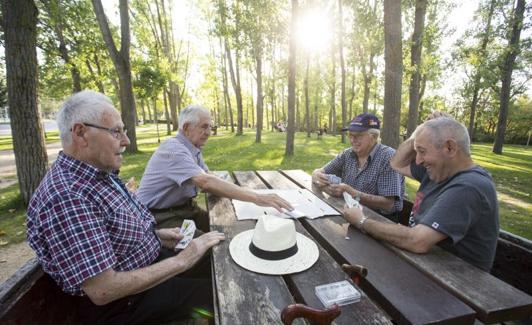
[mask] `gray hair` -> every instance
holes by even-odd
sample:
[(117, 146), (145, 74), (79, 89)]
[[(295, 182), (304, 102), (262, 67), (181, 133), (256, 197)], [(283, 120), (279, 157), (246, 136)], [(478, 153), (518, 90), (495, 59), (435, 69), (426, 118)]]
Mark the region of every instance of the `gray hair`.
[(369, 134), (373, 136), (374, 136), (375, 139), (377, 143), (379, 143), (381, 139), (380, 138), (380, 131), (379, 129), (369, 128), (368, 131)]
[(60, 109), (56, 119), (58, 126), (61, 140), (64, 145), (70, 144), (72, 140), (71, 130), (75, 123), (99, 123), (101, 120), (107, 108), (114, 108), (113, 104), (109, 98), (103, 94), (90, 90), (84, 90), (73, 95), (67, 99), (65, 101)]
[(442, 148), (446, 140), (451, 139), (455, 140), (460, 150), (469, 157), (470, 155), (470, 140), (468, 132), (465, 126), (451, 117), (438, 117), (425, 122), (419, 126), (415, 133), (417, 135), (422, 130), (429, 129), (431, 134), (430, 138), (431, 143), (438, 149)]
[(209, 110), (202, 106), (198, 105), (189, 105), (184, 109), (180, 112), (179, 116), (178, 123), (179, 130), (182, 130), (185, 123), (187, 123), (191, 124), (195, 126), (199, 123), (199, 116), (201, 113), (206, 114), (210, 117), (210, 113)]

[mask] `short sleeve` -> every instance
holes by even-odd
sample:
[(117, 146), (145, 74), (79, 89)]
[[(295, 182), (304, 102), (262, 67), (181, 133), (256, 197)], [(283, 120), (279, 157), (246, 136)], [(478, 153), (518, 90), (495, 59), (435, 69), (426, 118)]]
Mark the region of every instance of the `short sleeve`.
[(158, 153), (158, 161), (161, 165), (159, 170), (164, 171), (168, 174), (165, 175), (180, 186), (190, 179), (205, 172), (198, 164), (196, 160), (201, 158), (201, 155), (197, 158), (193, 156), (187, 148), (184, 147), (180, 150), (173, 152), (162, 152)]
[(51, 201), (47, 208), (41, 213), (42, 217), (53, 215), (53, 218), (49, 218), (42, 224), (44, 237), (47, 241), (49, 252), (57, 269), (52, 271), (58, 274), (65, 288), (79, 288), (84, 281), (114, 266), (117, 262), (109, 237), (104, 225), (104, 221), (100, 210), (96, 205), (77, 195), (67, 192), (62, 192), (59, 199)]
[(323, 167), (325, 173), (328, 174), (333, 174), (340, 177), (342, 176), (342, 170), (344, 166), (345, 162), (345, 158), (346, 152), (345, 150), (344, 152), (340, 153), (332, 160)]
[(424, 177), (426, 174), (426, 168), (421, 165), (418, 165), (414, 162), (413, 161), (410, 165), (410, 169), (412, 177), (418, 181), (421, 182)]

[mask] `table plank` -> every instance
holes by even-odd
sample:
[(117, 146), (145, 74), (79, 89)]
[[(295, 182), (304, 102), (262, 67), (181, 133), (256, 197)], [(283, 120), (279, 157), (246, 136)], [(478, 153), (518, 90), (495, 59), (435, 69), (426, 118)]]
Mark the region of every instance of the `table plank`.
[[(342, 217), (327, 217), (313, 220), (303, 219), (302, 222), (313, 236), (321, 241), (323, 245), (337, 261), (364, 265), (368, 270), (368, 275), (361, 285), (371, 298), (379, 302), (398, 324), (426, 324), (430, 323), (447, 324), (469, 324), (473, 323), (475, 315), (474, 311), (416, 268), (398, 256), (386, 246), (353, 228)], [(259, 172), (262, 178), (277, 188), (291, 188), (295, 186), (303, 186), (312, 191), (310, 175), (302, 171), (283, 171), (291, 180), (295, 180), (298, 185), (283, 177), (278, 172)], [(343, 200), (321, 195), (317, 195), (339, 209), (343, 204)]]
[[(486, 323), (493, 323), (525, 318), (532, 316), (532, 296), (473, 266), (452, 254), (436, 246), (427, 254), (415, 254), (398, 248), (390, 244), (386, 244), (389, 248), (406, 260), (467, 304), (476, 311), (478, 319)], [(311, 176), (303, 171), (286, 171), (285, 174), (295, 180), (296, 179), (304, 183), (299, 183), (306, 187), (311, 186)], [(371, 210), (366, 208), (365, 213), (368, 217), (377, 219), (388, 223), (388, 220)]]
[[(231, 325), (240, 324), (244, 325), (253, 324), (282, 324), (280, 317), (281, 312), (284, 307), (295, 302), (282, 277), (262, 275), (244, 270), (233, 261), (229, 253), (229, 244), (233, 237), (243, 231), (254, 228), (254, 222), (250, 220), (237, 222), (231, 200), (207, 194), (207, 205), (209, 210), (211, 229), (225, 232), (226, 240), (213, 248), (212, 252), (213, 270), (213, 281), (217, 295), (217, 301), (215, 320), (216, 324), (226, 324)], [(305, 324), (301, 320), (296, 320), (294, 324)], [(230, 177), (225, 180), (233, 181)]]
[[(320, 255), (318, 261), (309, 269), (299, 273), (290, 275), (283, 276), (285, 280), (289, 285), (297, 300), (311, 307), (323, 309), (324, 307), (316, 296), (314, 290), (315, 286), (328, 283), (344, 280), (348, 281), (358, 288), (342, 270), (338, 263), (319, 245), (318, 246)], [(362, 298), (360, 302), (341, 307), (341, 315), (335, 319), (334, 324), (391, 324), (389, 317), (378, 307), (373, 303), (360, 288)], [(264, 184), (254, 172), (234, 172), (238, 183), (242, 186), (255, 189), (266, 188)], [(296, 221), (296, 230), (300, 233), (310, 238), (313, 238), (300, 223)]]

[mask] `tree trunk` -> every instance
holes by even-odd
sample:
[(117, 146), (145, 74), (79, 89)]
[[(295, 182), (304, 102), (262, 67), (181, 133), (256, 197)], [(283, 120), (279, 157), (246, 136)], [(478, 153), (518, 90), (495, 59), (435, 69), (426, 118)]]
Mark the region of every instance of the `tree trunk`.
[(329, 118), (329, 128), (331, 133), (335, 135), (336, 127), (336, 96), (335, 98), (336, 92), (336, 55), (336, 51), (333, 40), (331, 46), (331, 52), (332, 68), (331, 75), (332, 73), (331, 82), (332, 82), (331, 87), (330, 111)]
[(382, 142), (390, 147), (397, 148), (400, 143), (399, 137), (401, 102), (402, 72), (402, 49), (401, 26), (401, 0), (384, 0), (384, 23), (385, 45), (385, 91), (382, 136)]
[[(339, 12), (339, 50), (341, 69), (341, 99), (342, 121), (342, 128), (346, 125), (347, 121), (346, 88), (346, 71), (343, 50), (343, 25), (342, 20), (343, 22), (342, 4), (341, 0), (338, 0)], [(346, 132), (341, 132), (341, 142), (346, 144)]]
[(288, 69), (288, 115), (287, 132), (285, 152), (285, 156), (294, 156), (294, 138), (295, 134), (294, 125), (295, 102), (296, 80), (296, 29), (298, 17), (298, 0), (291, 0), (292, 8), (291, 19), (289, 48)]
[(497, 154), (502, 154), (502, 151), (507, 123), (507, 118), (509, 106), (510, 94), (512, 80), (512, 76), (515, 60), (520, 51), (519, 45), (520, 35), (522, 29), (524, 12), (526, 4), (524, 0), (517, 0), (517, 3), (512, 21), (512, 31), (509, 38), (508, 50), (502, 68), (502, 83), (500, 95), (500, 107), (495, 140), (493, 148), (493, 152)]
[(167, 98), (167, 94), (164, 88), (163, 90), (163, 100), (165, 115), (167, 130), (167, 135), (171, 135), (171, 126), (170, 115)]
[(117, 49), (110, 30), (105, 13), (102, 6), (101, 0), (92, 0), (93, 7), (106, 45), (118, 75), (119, 81), (120, 105), (122, 119), (125, 125), (131, 143), (127, 150), (132, 153), (136, 153), (138, 150), (136, 138), (136, 130), (135, 126), (137, 121), (135, 102), (133, 92), (130, 62), (130, 37), (128, 7), (128, 0), (120, 0), (119, 4), (121, 27), (121, 34), (120, 51)]
[(27, 205), (33, 193), (45, 175), (48, 161), (44, 139), (44, 134), (37, 102), (38, 69), (36, 49), (37, 23), (38, 10), (33, 1), (27, 0), (4, 0), (1, 2), (2, 8), (2, 24), (4, 40), (8, 99), (8, 105), (18, 181), (23, 204)]
[(486, 23), (486, 27), (484, 33), (478, 56), (479, 60), (481, 61), (476, 71), (474, 76), (473, 95), (472, 100), (470, 106), (470, 114), (468, 131), (469, 131), (470, 140), (473, 141), (474, 137), (474, 132), (475, 118), (476, 112), (479, 96), (480, 87), (481, 73), (483, 62), (486, 58), (486, 49), (490, 38), (491, 22), (495, 6), (496, 0), (490, 0), (490, 6), (488, 12)]
[(422, 62), (421, 58), (423, 43), (422, 45), (424, 30), (424, 23), (427, 4), (427, 0), (417, 0), (416, 3), (415, 13), (414, 30), (412, 35), (411, 54), (411, 64), (412, 72), (409, 89), (409, 109), (407, 125), (407, 137), (409, 137), (414, 131), (417, 126), (419, 102), (420, 98), (419, 96), (420, 90), (420, 71)]
[(256, 143), (261, 143), (261, 137), (263, 125), (263, 103), (264, 99), (262, 86), (262, 60), (261, 55), (257, 52), (256, 61), (257, 85), (257, 106), (256, 111), (257, 115), (256, 122)]
[[(241, 90), (239, 81), (235, 75), (231, 54), (231, 53), (226, 40), (225, 46), (226, 52), (226, 56), (229, 67), (229, 72), (232, 84), (234, 90), (237, 103), (237, 135), (242, 135), (242, 118), (243, 118), (242, 114), (243, 112)], [(231, 111), (232, 132), (234, 132), (232, 113)], [(238, 58), (236, 60), (238, 63)]]
[(305, 108), (305, 123), (307, 135), (307, 137), (311, 137), (310, 120), (310, 112), (309, 91), (309, 66), (310, 56), (307, 52), (306, 61), (306, 67), (304, 83)]

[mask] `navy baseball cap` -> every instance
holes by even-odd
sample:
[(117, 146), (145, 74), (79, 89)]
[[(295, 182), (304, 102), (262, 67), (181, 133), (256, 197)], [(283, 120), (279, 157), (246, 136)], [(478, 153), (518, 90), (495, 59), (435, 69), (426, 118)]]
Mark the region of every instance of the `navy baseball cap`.
[(378, 118), (374, 115), (369, 113), (364, 113), (357, 116), (350, 122), (349, 126), (342, 129), (342, 131), (346, 131), (359, 132), (367, 131), (369, 129), (380, 129), (380, 122)]

